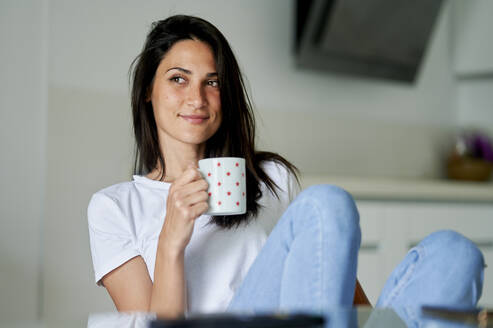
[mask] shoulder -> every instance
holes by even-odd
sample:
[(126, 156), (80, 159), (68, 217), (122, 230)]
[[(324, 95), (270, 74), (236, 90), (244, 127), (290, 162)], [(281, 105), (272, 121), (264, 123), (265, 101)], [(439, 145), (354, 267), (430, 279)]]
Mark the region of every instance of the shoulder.
[(112, 203), (117, 204), (121, 203), (130, 192), (133, 187), (134, 182), (123, 182), (112, 185), (104, 188), (100, 190), (93, 194), (89, 203), (89, 208), (98, 208), (98, 206), (103, 206)]
[(280, 163), (276, 161), (272, 160), (265, 160), (260, 163), (260, 164), (262, 168), (271, 178), (275, 178), (277, 177), (282, 178), (287, 176), (289, 170), (283, 165)]
[(133, 187), (135, 182), (133, 181), (124, 181), (126, 182), (121, 182), (104, 188), (100, 190), (93, 194), (93, 196), (100, 197), (104, 196), (110, 198), (115, 199), (119, 199), (129, 192)]
[(264, 171), (269, 177), (277, 186), (276, 192), (285, 194), (290, 199), (294, 198), (299, 191), (299, 185), (296, 177), (286, 166), (281, 163), (271, 160), (261, 162), (261, 166)]
[(259, 205), (261, 205), (261, 209), (258, 214), (258, 223), (263, 227), (267, 234), (271, 232), (277, 222), (289, 205), (299, 192), (299, 185), (295, 175), (284, 165), (276, 161), (269, 160), (261, 162), (261, 167), (264, 171), (275, 184), (274, 189), (275, 192), (268, 188), (265, 182), (262, 183), (262, 196), (259, 200)]
[(125, 202), (129, 199), (129, 195), (132, 191), (134, 182), (122, 182), (102, 189), (93, 194), (90, 200), (87, 211), (88, 217), (88, 222), (90, 227), (97, 228), (99, 227), (104, 230), (104, 226), (107, 224), (113, 225), (123, 220), (125, 216), (123, 213), (126, 206)]

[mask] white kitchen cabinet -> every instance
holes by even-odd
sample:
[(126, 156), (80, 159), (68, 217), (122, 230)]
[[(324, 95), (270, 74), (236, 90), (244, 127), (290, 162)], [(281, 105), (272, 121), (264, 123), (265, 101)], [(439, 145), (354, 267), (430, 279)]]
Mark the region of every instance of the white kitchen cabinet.
[(405, 256), (408, 250), (433, 231), (445, 229), (453, 229), (463, 234), (477, 244), (485, 257), (485, 262), (490, 267), (485, 269), (483, 295), (479, 304), (493, 306), (493, 203), (424, 202), (402, 201), (383, 201), (357, 200), (357, 205), (360, 212), (362, 233), (362, 246), (359, 256), (358, 276), (373, 305), (374, 305), (387, 278), (391, 272)]
[(362, 234), (362, 239), (361, 248), (359, 254), (358, 277), (371, 303), (375, 305), (381, 290), (393, 269), (407, 253), (406, 244), (401, 242), (405, 238), (404, 234), (406, 229), (402, 226), (408, 222), (403, 216), (395, 216), (392, 212), (395, 204), (383, 201), (357, 201), (357, 206), (360, 213), (360, 222)]
[(379, 294), (385, 280), (382, 270), (385, 258), (382, 253), (382, 241), (384, 240), (383, 231), (377, 223), (385, 221), (381, 216), (381, 206), (378, 204), (358, 204), (359, 211), (365, 215), (360, 215), (360, 224), (362, 232), (362, 238), (360, 250), (358, 258), (358, 278), (362, 285), (373, 306), (376, 302)]

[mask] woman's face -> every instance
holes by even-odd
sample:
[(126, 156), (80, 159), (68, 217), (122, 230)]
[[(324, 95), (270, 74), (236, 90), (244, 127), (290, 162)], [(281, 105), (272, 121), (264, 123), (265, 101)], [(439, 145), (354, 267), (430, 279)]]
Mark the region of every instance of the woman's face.
[(183, 40), (174, 44), (161, 61), (156, 71), (151, 91), (150, 99), (152, 103), (155, 120), (157, 125), (158, 135), (161, 144), (167, 145), (171, 142), (199, 145), (204, 143), (218, 130), (222, 119), (218, 76), (213, 53), (209, 45), (203, 42), (194, 40)]

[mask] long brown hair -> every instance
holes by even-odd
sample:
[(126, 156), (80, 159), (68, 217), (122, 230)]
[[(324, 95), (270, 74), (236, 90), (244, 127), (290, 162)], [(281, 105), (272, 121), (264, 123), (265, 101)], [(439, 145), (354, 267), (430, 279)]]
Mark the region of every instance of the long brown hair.
[(176, 15), (153, 23), (142, 50), (130, 66), (131, 100), (133, 123), (136, 145), (134, 165), (134, 174), (147, 174), (159, 164), (162, 169), (161, 180), (165, 174), (164, 157), (160, 150), (156, 124), (151, 102), (146, 101), (158, 66), (164, 56), (175, 43), (182, 40), (197, 39), (208, 44), (213, 51), (219, 82), (222, 117), (222, 122), (217, 132), (206, 142), (205, 157), (245, 157), (247, 189), (247, 213), (242, 215), (227, 216), (214, 216), (210, 221), (224, 228), (230, 228), (249, 221), (257, 215), (260, 206), (257, 201), (262, 197), (261, 183), (265, 184), (276, 196), (278, 187), (264, 171), (261, 166), (262, 161), (276, 161), (284, 166), (298, 179), (298, 169), (281, 156), (270, 152), (255, 151), (255, 122), (252, 108), (237, 61), (227, 41), (220, 31), (210, 23), (198, 17), (180, 15)]

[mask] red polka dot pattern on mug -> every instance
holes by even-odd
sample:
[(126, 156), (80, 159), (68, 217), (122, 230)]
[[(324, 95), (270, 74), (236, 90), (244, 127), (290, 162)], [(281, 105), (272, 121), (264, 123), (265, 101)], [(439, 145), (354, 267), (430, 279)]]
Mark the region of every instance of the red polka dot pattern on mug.
[(245, 176), (244, 159), (238, 158), (229, 158), (212, 158), (199, 161), (199, 169), (202, 175), (209, 185), (208, 191), (209, 201), (209, 215), (222, 215), (241, 214), (246, 212), (246, 185)]

